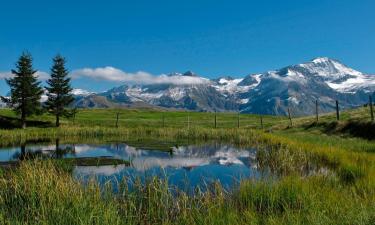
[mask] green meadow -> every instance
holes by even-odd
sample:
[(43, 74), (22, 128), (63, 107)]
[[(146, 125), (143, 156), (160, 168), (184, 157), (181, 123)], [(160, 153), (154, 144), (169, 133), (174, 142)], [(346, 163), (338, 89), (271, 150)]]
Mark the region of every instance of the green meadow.
[[(238, 187), (230, 191), (223, 189), (219, 183), (213, 184), (208, 191), (197, 190), (193, 196), (179, 190), (171, 190), (166, 180), (152, 179), (145, 183), (138, 182), (131, 191), (124, 184), (118, 183), (118, 192), (114, 193), (111, 184), (102, 189), (94, 179), (85, 186), (73, 178), (65, 162), (53, 159), (47, 160), (38, 159), (22, 161), (19, 165), (10, 169), (2, 169), (0, 173), (0, 224), (7, 224), (369, 224), (375, 224), (375, 156), (374, 125), (371, 121), (368, 107), (341, 112), (340, 121), (336, 121), (336, 114), (321, 114), (317, 122), (315, 116), (296, 118), (292, 118), (292, 124), (287, 117), (266, 116), (230, 113), (217, 113), (149, 110), (145, 109), (92, 109), (79, 110), (75, 118), (63, 119), (59, 128), (53, 128), (54, 117), (44, 114), (29, 118), (27, 130), (19, 129), (19, 121), (12, 111), (5, 109), (0, 110), (0, 146), (17, 146), (27, 142), (48, 141), (54, 142), (57, 137), (63, 142), (88, 143), (111, 141), (151, 143), (162, 149), (162, 143), (175, 144), (215, 141), (231, 143), (242, 146), (254, 146), (258, 149), (257, 158), (259, 168), (271, 171), (277, 178), (254, 180), (243, 180)], [(306, 174), (305, 169), (314, 166), (320, 169), (318, 173)]]

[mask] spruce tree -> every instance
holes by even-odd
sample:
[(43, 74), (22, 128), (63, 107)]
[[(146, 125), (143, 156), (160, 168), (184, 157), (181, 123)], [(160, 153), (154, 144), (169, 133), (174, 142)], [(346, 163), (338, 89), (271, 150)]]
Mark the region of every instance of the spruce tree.
[(69, 111), (65, 109), (68, 105), (72, 103), (74, 99), (71, 93), (72, 89), (70, 85), (70, 80), (71, 80), (68, 76), (68, 72), (65, 66), (66, 61), (64, 57), (57, 55), (53, 60), (53, 65), (51, 69), (51, 78), (47, 81), (48, 87), (46, 87), (48, 94), (47, 93), (48, 99), (46, 103), (46, 107), (50, 113), (56, 116), (56, 127), (59, 127), (60, 123), (59, 119), (62, 116), (69, 116)]
[(42, 88), (40, 87), (40, 83), (37, 79), (36, 73), (37, 71), (33, 69), (32, 64), (32, 57), (29, 53), (25, 52), (19, 57), (18, 63), (17, 61), (16, 65), (16, 69), (11, 71), (14, 77), (6, 80), (7, 84), (9, 85), (11, 90), (11, 94), (10, 99), (4, 99), (8, 104), (17, 114), (21, 116), (22, 128), (26, 128), (26, 117), (34, 114), (40, 111), (41, 108), (40, 99), (43, 92)]

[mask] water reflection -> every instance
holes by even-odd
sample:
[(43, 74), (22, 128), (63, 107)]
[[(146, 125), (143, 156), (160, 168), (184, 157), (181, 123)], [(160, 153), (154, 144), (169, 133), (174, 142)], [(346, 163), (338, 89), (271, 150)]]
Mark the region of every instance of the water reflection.
[(202, 188), (207, 184), (218, 181), (225, 187), (231, 187), (241, 179), (253, 177), (258, 178), (261, 174), (258, 170), (256, 158), (256, 150), (251, 148), (243, 149), (237, 148), (232, 145), (213, 144), (182, 146), (170, 146), (169, 150), (147, 150), (142, 148), (138, 148), (122, 143), (94, 145), (84, 144), (61, 144), (57, 139), (54, 145), (37, 145), (27, 146), (23, 145), (17, 148), (0, 149), (0, 161), (19, 160), (23, 160), (37, 158), (75, 158), (98, 157), (109, 157), (131, 161), (130, 166), (122, 165), (90, 166), (76, 166), (73, 172), (74, 177), (84, 182), (95, 176), (100, 183), (113, 182), (121, 182), (125, 177), (128, 182), (138, 179), (144, 181), (150, 177), (168, 178), (169, 184), (183, 189), (190, 188), (194, 188), (198, 186)]
[(16, 147), (0, 149), (0, 162), (32, 159), (39, 158), (52, 158), (56, 159), (67, 158), (86, 158), (107, 157), (117, 159), (127, 160), (131, 164), (96, 166), (76, 166), (73, 171), (73, 176), (85, 183), (94, 176), (100, 183), (111, 183), (116, 184), (125, 180), (130, 186), (132, 181), (139, 179), (144, 182), (151, 177), (167, 178), (170, 185), (186, 190), (191, 190), (197, 187), (203, 188), (212, 183), (218, 181), (225, 188), (230, 188), (237, 184), (241, 179), (281, 176), (291, 174), (299, 174), (303, 176), (308, 176), (318, 174), (329, 174), (330, 171), (323, 167), (323, 165), (313, 163), (309, 157), (291, 152), (286, 149), (271, 149), (239, 148), (232, 145), (212, 143), (203, 145), (171, 146), (165, 150), (148, 150), (144, 148), (138, 148), (124, 143), (104, 144), (63, 144), (57, 139), (54, 144), (26, 145)]
[[(148, 178), (155, 176), (164, 179), (168, 179), (169, 184), (185, 190), (187, 189), (192, 190), (197, 187), (204, 189), (208, 184), (218, 181), (226, 188), (230, 188), (244, 178), (257, 178), (262, 174), (257, 170), (256, 153), (255, 149), (240, 149), (230, 145), (220, 145), (216, 144), (210, 145), (199, 145), (171, 147), (170, 151), (160, 151), (139, 149), (125, 144), (107, 145), (105, 150), (114, 157), (131, 160), (131, 166), (127, 167), (123, 165), (117, 166), (104, 166), (76, 167), (73, 174), (80, 179), (87, 180), (95, 176), (100, 183), (112, 182), (115, 183), (123, 181), (124, 176), (129, 183), (139, 178), (143, 182)], [(105, 146), (97, 146), (96, 149), (102, 150)], [(85, 154), (89, 152), (79, 151), (79, 154)]]
[(7, 152), (9, 154), (0, 154), (0, 161), (25, 160), (29, 160), (39, 158), (43, 159), (48, 158), (60, 159), (65, 157), (66, 155), (75, 156), (75, 145), (66, 145), (60, 146), (60, 140), (56, 138), (55, 145), (51, 145), (41, 146), (39, 145), (26, 147), (26, 144), (22, 144), (19, 148), (0, 149), (0, 153)]

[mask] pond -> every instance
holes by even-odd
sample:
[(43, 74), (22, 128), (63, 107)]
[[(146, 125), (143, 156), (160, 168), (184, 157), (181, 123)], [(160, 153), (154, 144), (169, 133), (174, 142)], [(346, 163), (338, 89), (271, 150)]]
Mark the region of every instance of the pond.
[(143, 182), (149, 178), (156, 177), (168, 180), (169, 185), (184, 190), (192, 190), (197, 187), (204, 189), (214, 182), (219, 182), (225, 188), (231, 188), (237, 184), (241, 179), (250, 178), (257, 179), (265, 174), (258, 170), (256, 158), (256, 148), (241, 148), (228, 144), (219, 144), (215, 143), (179, 146), (170, 146), (169, 148), (155, 149), (149, 149), (141, 147), (135, 147), (125, 143), (87, 144), (59, 144), (57, 141), (55, 145), (47, 144), (42, 144), (16, 147), (0, 148), (0, 161), (4, 162), (20, 160), (27, 156), (46, 156), (56, 158), (92, 158), (103, 157), (117, 159), (121, 159), (129, 163), (117, 163), (114, 165), (81, 165), (76, 165), (73, 170), (73, 176), (78, 179), (84, 182), (94, 177), (102, 184), (109, 182), (115, 183), (125, 181), (129, 183), (133, 182), (137, 179)]

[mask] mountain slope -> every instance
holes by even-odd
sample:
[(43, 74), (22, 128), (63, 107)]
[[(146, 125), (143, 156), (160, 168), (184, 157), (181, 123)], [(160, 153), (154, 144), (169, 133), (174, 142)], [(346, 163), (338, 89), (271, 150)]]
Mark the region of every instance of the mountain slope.
[(310, 62), (286, 67), (276, 71), (267, 72), (260, 75), (261, 81), (256, 89), (252, 89), (244, 95), (250, 100), (245, 104), (241, 106), (241, 111), (256, 113), (279, 114), (286, 114), (288, 106), (290, 107), (293, 113), (297, 115), (308, 115), (315, 112), (315, 100), (319, 101), (320, 111), (327, 112), (334, 110), (335, 106), (335, 101), (338, 100), (342, 108), (351, 108), (368, 102), (368, 95), (375, 91), (375, 76), (365, 75), (346, 66), (333, 59), (325, 58), (316, 58)]
[[(243, 78), (233, 78), (228, 76), (210, 80), (201, 77), (202, 83), (189, 85), (185, 84), (159, 84), (137, 85), (123, 85), (99, 94), (94, 94), (81, 98), (76, 105), (80, 107), (111, 107), (125, 104), (129, 107), (142, 103), (153, 106), (203, 111), (240, 111), (246, 113), (273, 114), (286, 114), (289, 107), (293, 115), (307, 115), (315, 113), (315, 101), (319, 100), (319, 108), (321, 112), (328, 112), (334, 110), (336, 99), (340, 102), (340, 108), (350, 108), (367, 103), (369, 95), (375, 92), (375, 76), (367, 75), (353, 69), (337, 61), (324, 56), (302, 64), (292, 65), (273, 71), (248, 75)], [(200, 77), (194, 73), (189, 71), (183, 74), (175, 73), (169, 75), (177, 80), (186, 76)]]

